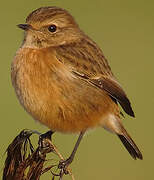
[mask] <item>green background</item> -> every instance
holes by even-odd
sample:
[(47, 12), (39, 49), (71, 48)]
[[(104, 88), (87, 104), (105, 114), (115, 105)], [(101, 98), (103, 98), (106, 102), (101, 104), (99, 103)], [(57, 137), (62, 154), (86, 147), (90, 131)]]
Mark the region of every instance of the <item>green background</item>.
[[(134, 161), (129, 155), (123, 147), (117, 137), (107, 132), (100, 128), (88, 132), (81, 144), (76, 156), (75, 160), (72, 165), (73, 172), (77, 180), (91, 180), (96, 179), (115, 180), (139, 180), (154, 179), (154, 119), (153, 115), (154, 109), (154, 98), (153, 94), (154, 90), (154, 0), (97, 0), (93, 1), (87, 0), (35, 0), (12, 0), (0, 2), (0, 93), (0, 163), (0, 174), (2, 174), (2, 170), (5, 157), (4, 153), (8, 145), (15, 136), (24, 128), (34, 129), (44, 133), (47, 129), (32, 119), (23, 109), (18, 102), (11, 84), (10, 77), (10, 65), (16, 51), (19, 47), (23, 38), (23, 32), (15, 26), (24, 22), (27, 15), (33, 10), (42, 6), (60, 6), (70, 11), (77, 21), (82, 29), (99, 44), (108, 60), (116, 77), (122, 85), (131, 101), (136, 115), (135, 120), (127, 116), (124, 121), (124, 125), (138, 145), (143, 153), (144, 159), (143, 161), (138, 160)], [(54, 135), (54, 141), (66, 158), (69, 155), (77, 138), (77, 135), (65, 135), (58, 133)], [(51, 174), (49, 173), (41, 178), (44, 179), (50, 179)], [(64, 179), (70, 179), (68, 176)]]

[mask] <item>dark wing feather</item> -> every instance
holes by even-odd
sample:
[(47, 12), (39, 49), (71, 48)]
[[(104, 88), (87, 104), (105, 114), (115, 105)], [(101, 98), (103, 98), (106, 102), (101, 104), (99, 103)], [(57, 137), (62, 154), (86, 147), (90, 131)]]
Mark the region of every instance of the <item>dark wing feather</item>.
[(96, 45), (97, 44), (87, 37), (86, 37), (75, 43), (63, 45), (56, 48), (56, 53), (57, 59), (67, 66), (70, 70), (71, 71), (82, 78), (103, 90), (105, 90), (114, 101), (114, 102), (118, 101), (126, 113), (134, 117), (134, 113), (131, 107), (130, 101), (128, 99), (125, 93), (119, 84), (115, 79), (110, 67), (100, 48)]
[(125, 93), (121, 87), (115, 80), (108, 78), (100, 77), (102, 78), (96, 79), (89, 79), (89, 81), (93, 84), (94, 84), (98, 87), (106, 91), (109, 95), (117, 100), (120, 104), (126, 113), (133, 117), (135, 117), (134, 113), (131, 106), (130, 102)]

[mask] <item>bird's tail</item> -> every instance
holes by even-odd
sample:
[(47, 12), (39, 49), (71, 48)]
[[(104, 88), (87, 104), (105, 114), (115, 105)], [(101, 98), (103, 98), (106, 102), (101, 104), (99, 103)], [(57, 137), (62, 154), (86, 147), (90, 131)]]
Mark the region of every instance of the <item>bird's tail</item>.
[(120, 139), (123, 144), (131, 156), (135, 159), (137, 159), (137, 158), (142, 160), (143, 158), (142, 154), (137, 146), (130, 136), (124, 128), (123, 126), (122, 129), (122, 134), (117, 134), (117, 135)]
[(103, 126), (106, 130), (110, 130), (109, 131), (114, 133), (118, 136), (125, 147), (131, 156), (135, 159), (143, 159), (142, 155), (139, 149), (135, 143), (127, 132), (123, 126), (121, 121), (119, 117), (112, 115), (110, 115), (106, 121), (105, 120)]

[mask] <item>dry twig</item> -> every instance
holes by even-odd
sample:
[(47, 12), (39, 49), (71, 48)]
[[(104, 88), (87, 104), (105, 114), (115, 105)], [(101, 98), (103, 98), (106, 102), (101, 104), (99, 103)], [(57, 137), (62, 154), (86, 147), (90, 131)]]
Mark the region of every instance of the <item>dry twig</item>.
[[(59, 166), (54, 164), (49, 165), (51, 166), (45, 167), (45, 162), (47, 161), (46, 156), (47, 153), (54, 153), (59, 157), (60, 161), (64, 160), (63, 156), (60, 153), (56, 147), (52, 142), (50, 138), (51, 138), (51, 133), (46, 133), (46, 136), (40, 136), (38, 144), (38, 146), (35, 150), (31, 142), (30, 138), (33, 134), (37, 134), (41, 135), (38, 132), (29, 130), (23, 130), (13, 141), (8, 147), (7, 150), (7, 157), (5, 161), (5, 165), (3, 173), (3, 180), (39, 180), (42, 174), (43, 174), (49, 171), (51, 172), (53, 177), (52, 179), (54, 180), (56, 178), (54, 177), (59, 177), (59, 180), (63, 180), (62, 179), (65, 174), (64, 170), (60, 168), (60, 172), (57, 174), (53, 172), (52, 173), (52, 168), (57, 167)], [(76, 180), (75, 179), (70, 168), (68, 167), (67, 171), (70, 176), (71, 176), (72, 180)]]

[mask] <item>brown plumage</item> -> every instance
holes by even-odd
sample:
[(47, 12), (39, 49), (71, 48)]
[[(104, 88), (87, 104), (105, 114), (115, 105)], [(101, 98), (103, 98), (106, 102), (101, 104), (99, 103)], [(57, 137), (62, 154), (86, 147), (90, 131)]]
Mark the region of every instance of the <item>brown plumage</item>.
[(129, 100), (124, 91), (115, 78), (108, 63), (101, 50), (89, 37), (82, 32), (72, 16), (65, 10), (56, 7), (44, 7), (36, 10), (29, 15), (26, 20), (26, 24), (20, 24), (19, 27), (25, 30), (25, 34), (24, 41), (21, 47), (17, 52), (12, 64), (11, 75), (13, 85), (20, 102), (27, 112), (35, 119), (41, 122), (54, 131), (77, 133), (100, 126), (118, 135), (122, 142), (134, 159), (138, 158), (142, 160), (142, 155), (139, 150), (122, 125), (120, 118), (120, 111), (118, 106), (118, 102), (127, 114), (134, 117), (134, 113)]

